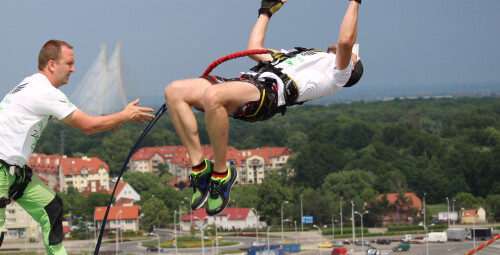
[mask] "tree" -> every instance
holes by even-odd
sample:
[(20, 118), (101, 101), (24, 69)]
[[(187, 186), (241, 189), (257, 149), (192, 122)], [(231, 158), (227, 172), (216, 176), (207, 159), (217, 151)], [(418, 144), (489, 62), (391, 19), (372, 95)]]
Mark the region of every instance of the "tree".
[(163, 203), (159, 198), (151, 197), (145, 201), (141, 208), (141, 210), (144, 215), (143, 220), (144, 226), (146, 229), (150, 229), (154, 226), (158, 227), (163, 226), (169, 221), (170, 213), (167, 207)]
[(259, 202), (256, 209), (257, 209), (260, 217), (264, 220), (269, 223), (272, 219), (276, 220), (276, 216), (281, 216), (281, 204), (285, 201), (289, 201), (291, 198), (291, 192), (286, 188), (281, 186), (280, 184), (273, 180), (264, 179), (262, 183), (258, 187), (258, 192)]
[(123, 178), (124, 182), (126, 182), (130, 185), (140, 194), (143, 192), (152, 188), (159, 187), (159, 179), (158, 175), (152, 173), (132, 172), (127, 172), (123, 174)]
[(301, 148), (300, 153), (296, 160), (292, 166), (296, 173), (294, 179), (296, 184), (310, 186), (314, 188), (319, 188), (322, 183), (325, 176), (329, 174), (341, 171), (347, 163), (347, 158), (344, 151), (331, 144), (322, 144), (317, 142), (313, 142)]
[(324, 179), (323, 185), (321, 187), (323, 191), (327, 194), (337, 194), (341, 196), (345, 199), (353, 198), (366, 188), (372, 188), (375, 181), (375, 175), (371, 173), (360, 170), (351, 170), (347, 171), (343, 171), (336, 173), (332, 173), (328, 175)]

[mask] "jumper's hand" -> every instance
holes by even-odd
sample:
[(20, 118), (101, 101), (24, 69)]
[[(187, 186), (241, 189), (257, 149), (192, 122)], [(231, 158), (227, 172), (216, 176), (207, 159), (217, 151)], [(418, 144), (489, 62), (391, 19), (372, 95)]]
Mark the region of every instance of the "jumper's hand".
[(281, 8), (283, 4), (287, 2), (287, 0), (262, 0), (261, 3), (261, 7), (258, 12), (260, 16), (260, 14), (266, 14), (270, 17)]

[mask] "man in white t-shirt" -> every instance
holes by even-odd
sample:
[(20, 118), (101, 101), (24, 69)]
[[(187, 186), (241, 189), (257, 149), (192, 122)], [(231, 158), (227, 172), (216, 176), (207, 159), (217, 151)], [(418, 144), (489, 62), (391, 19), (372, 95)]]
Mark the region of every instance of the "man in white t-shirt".
[[(289, 52), (269, 50), (270, 54), (254, 55), (250, 57), (260, 63), (252, 69), (253, 73), (247, 73), (238, 78), (228, 79), (215, 76), (209, 76), (193, 79), (174, 81), (165, 88), (166, 103), (169, 108), (175, 128), (188, 152), (192, 167), (190, 178), (194, 193), (191, 203), (192, 209), (198, 209), (207, 201), (207, 215), (216, 215), (225, 209), (229, 201), (229, 194), (232, 187), (237, 180), (237, 171), (226, 164), (229, 121), (228, 116), (250, 122), (267, 120), (278, 113), (284, 114), (286, 107), (329, 95), (344, 87), (352, 86), (361, 78), (363, 67), (353, 50), (357, 35), (358, 8), (361, 0), (350, 1), (340, 28), (338, 43), (330, 47), (327, 53), (311, 49), (297, 48)], [(258, 19), (250, 35), (247, 50), (263, 49), (267, 27), (271, 16), (288, 0), (262, 0)], [(192, 107), (204, 111), (207, 131), (214, 150), (214, 163), (203, 156), (198, 133), (198, 127)]]
[(38, 73), (26, 78), (3, 98), (0, 104), (0, 230), (0, 246), (3, 239), (3, 234), (5, 219), (5, 206), (13, 199), (41, 225), (44, 245), (48, 254), (66, 254), (62, 241), (63, 237), (62, 226), (62, 200), (40, 178), (32, 174), (31, 169), (27, 166), (30, 156), (37, 144), (43, 131), (52, 119), (56, 119), (69, 126), (76, 128), (86, 134), (90, 134), (107, 130), (115, 131), (123, 122), (137, 122), (142, 123), (155, 117), (151, 108), (137, 107), (138, 99), (128, 105), (123, 111), (105, 116), (92, 116), (84, 113), (71, 103), (68, 99), (58, 88), (68, 82), (70, 76), (74, 71), (75, 60), (72, 46), (66, 42), (55, 40), (49, 40), (41, 49), (38, 59)]

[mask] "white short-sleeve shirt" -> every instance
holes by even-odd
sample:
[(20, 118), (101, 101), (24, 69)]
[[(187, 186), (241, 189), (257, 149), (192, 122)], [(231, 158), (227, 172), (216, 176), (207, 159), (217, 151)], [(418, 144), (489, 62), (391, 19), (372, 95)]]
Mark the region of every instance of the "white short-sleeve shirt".
[(348, 67), (342, 70), (336, 69), (336, 55), (318, 51), (305, 51), (291, 57), (280, 63), (275, 67), (282, 69), (282, 72), (285, 73), (294, 80), (297, 85), (299, 91), (299, 95), (296, 101), (299, 102), (303, 102), (330, 95), (336, 92), (346, 84), (350, 77), (353, 65), (352, 59)]
[(63, 119), (77, 109), (61, 91), (53, 86), (43, 74), (37, 73), (26, 78), (10, 92), (6, 95), (0, 104), (0, 158), (11, 164), (22, 166), (28, 163), (29, 158), (35, 147), (42, 133), (52, 118)]

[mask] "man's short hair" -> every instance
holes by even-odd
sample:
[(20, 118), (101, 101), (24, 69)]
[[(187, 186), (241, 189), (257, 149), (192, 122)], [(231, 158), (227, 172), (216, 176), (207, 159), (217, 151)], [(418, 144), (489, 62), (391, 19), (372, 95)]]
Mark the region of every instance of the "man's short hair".
[(61, 47), (64, 46), (69, 47), (67, 48), (73, 49), (73, 46), (66, 42), (58, 40), (53, 39), (46, 42), (41, 49), (38, 58), (38, 70), (42, 70), (46, 67), (47, 63), (51, 60), (58, 61), (61, 57), (62, 53)]
[(354, 68), (354, 70), (352, 70), (351, 75), (348, 81), (343, 87), (350, 87), (355, 85), (361, 78), (363, 74), (364, 69), (362, 64), (361, 60), (358, 60), (355, 65)]

